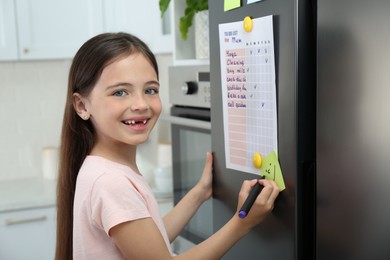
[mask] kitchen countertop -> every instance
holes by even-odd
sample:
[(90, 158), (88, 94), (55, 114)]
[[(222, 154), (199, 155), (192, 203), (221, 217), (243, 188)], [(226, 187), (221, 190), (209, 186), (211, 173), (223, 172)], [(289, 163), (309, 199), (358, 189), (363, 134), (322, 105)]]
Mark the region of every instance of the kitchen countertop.
[[(37, 208), (56, 206), (56, 187), (57, 181), (40, 178), (30, 178), (27, 179), (0, 181), (0, 213), (4, 212)], [(159, 204), (173, 204), (173, 196), (172, 192), (162, 192), (152, 186), (153, 193), (154, 193)]]
[(34, 208), (56, 206), (56, 180), (50, 180), (38, 178), (32, 178), (30, 179), (10, 180), (4, 181), (0, 181), (0, 213), (10, 211), (21, 210)]

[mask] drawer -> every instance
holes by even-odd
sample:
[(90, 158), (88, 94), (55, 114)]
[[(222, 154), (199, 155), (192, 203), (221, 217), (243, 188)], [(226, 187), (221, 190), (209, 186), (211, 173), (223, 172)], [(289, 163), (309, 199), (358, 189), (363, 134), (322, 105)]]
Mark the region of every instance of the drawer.
[(0, 213), (0, 259), (11, 259), (15, 260), (22, 259), (54, 259), (55, 246), (56, 242), (56, 211), (55, 207), (47, 207), (49, 208), (44, 208), (7, 212)]

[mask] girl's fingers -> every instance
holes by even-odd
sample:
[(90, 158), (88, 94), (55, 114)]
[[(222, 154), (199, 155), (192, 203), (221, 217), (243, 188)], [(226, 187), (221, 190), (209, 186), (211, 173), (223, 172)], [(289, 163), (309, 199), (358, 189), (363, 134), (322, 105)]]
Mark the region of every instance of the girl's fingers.
[(249, 193), (253, 186), (256, 184), (257, 180), (253, 179), (254, 180), (244, 180), (241, 187), (241, 191), (243, 191), (245, 193)]
[(273, 187), (274, 187), (271, 195), (270, 198), (273, 201), (275, 201), (279, 194), (280, 190), (279, 186), (274, 182), (272, 180), (272, 183)]
[(266, 180), (260, 180), (255, 179), (251, 180), (245, 180), (242, 185), (240, 192), (240, 197), (242, 201), (243, 202), (248, 196), (251, 190), (256, 184), (258, 181), (263, 187), (263, 188), (256, 200), (259, 205), (263, 205), (267, 207), (272, 208), (275, 200), (279, 193), (279, 188), (274, 181)]
[(251, 180), (244, 180), (241, 187), (239, 194), (239, 205), (241, 206), (244, 202), (248, 196), (252, 188), (256, 185), (257, 181), (258, 180), (255, 179)]
[(241, 187), (239, 194), (239, 196), (244, 198), (245, 196), (245, 195), (249, 194), (250, 190), (251, 190), (250, 181), (246, 180), (244, 180)]
[(262, 191), (260, 194), (261, 198), (262, 198), (264, 203), (271, 203), (273, 204), (275, 200), (278, 195), (280, 190), (279, 188), (274, 181), (264, 180), (259, 180), (259, 183), (263, 185), (264, 186)]
[(205, 165), (204, 167), (204, 171), (208, 170), (211, 171), (212, 171), (213, 159), (212, 153), (211, 152), (207, 152), (206, 157)]

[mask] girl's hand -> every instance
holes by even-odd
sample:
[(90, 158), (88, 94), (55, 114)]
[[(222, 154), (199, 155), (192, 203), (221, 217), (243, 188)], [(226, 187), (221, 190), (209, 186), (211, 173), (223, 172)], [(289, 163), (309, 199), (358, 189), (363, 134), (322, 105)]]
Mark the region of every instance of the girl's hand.
[(212, 152), (207, 152), (206, 156), (206, 160), (202, 175), (200, 179), (194, 188), (198, 191), (201, 196), (202, 200), (205, 201), (209, 199), (211, 197), (212, 193), (212, 173), (213, 167), (212, 169), (213, 161)]
[(255, 185), (258, 181), (263, 187), (262, 191), (261, 191), (249, 212), (247, 216), (242, 220), (248, 228), (251, 228), (259, 223), (264, 220), (267, 215), (271, 212), (274, 206), (275, 199), (276, 199), (280, 191), (279, 187), (278, 187), (274, 181), (266, 180), (247, 180), (243, 182), (239, 195), (237, 211), (236, 216), (247, 198), (251, 190)]

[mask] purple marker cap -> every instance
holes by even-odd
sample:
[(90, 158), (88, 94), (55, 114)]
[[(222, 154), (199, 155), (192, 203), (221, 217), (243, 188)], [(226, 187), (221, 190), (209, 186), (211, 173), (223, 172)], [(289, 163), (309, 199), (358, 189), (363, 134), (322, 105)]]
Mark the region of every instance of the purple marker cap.
[(247, 212), (246, 212), (242, 210), (238, 213), (239, 218), (243, 219), (244, 218), (247, 216)]

